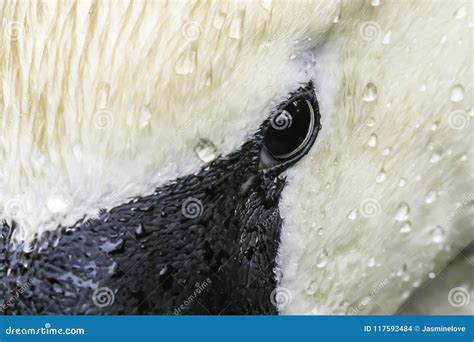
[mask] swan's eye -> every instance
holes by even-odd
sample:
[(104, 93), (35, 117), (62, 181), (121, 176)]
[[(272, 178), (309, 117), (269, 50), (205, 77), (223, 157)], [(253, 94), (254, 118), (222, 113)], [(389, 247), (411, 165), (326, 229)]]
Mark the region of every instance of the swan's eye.
[(264, 137), (260, 163), (261, 168), (267, 168), (281, 164), (289, 165), (297, 161), (306, 154), (313, 144), (320, 128), (320, 117), (316, 99), (311, 88), (311, 92), (305, 88), (300, 91), (293, 96), (286, 102), (279, 106), (275, 112), (270, 117), (268, 127)]

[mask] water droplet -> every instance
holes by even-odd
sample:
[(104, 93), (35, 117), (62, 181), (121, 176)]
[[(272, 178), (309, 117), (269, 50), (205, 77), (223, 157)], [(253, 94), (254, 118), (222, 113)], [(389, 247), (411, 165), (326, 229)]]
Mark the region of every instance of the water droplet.
[(357, 217), (358, 216), (357, 209), (354, 209), (350, 211), (348, 215), (348, 218), (351, 220), (355, 220)]
[(210, 140), (202, 138), (197, 144), (194, 149), (195, 152), (202, 161), (206, 163), (210, 162), (216, 158), (217, 156), (217, 149), (216, 147)]
[(320, 236), (322, 236), (324, 232), (324, 230), (322, 227), (317, 230), (317, 234)]
[(145, 236), (146, 234), (147, 233), (145, 228), (142, 223), (139, 223), (134, 229), (136, 237), (139, 238)]
[(141, 112), (139, 118), (138, 125), (140, 129), (142, 129), (146, 127), (149, 123), (151, 118), (151, 114), (148, 108), (146, 106)]
[(432, 124), (431, 129), (432, 131), (436, 131), (438, 129), (439, 125), (439, 124), (437, 121)]
[(452, 102), (459, 102), (463, 100), (464, 96), (464, 90), (463, 86), (458, 84), (459, 85), (455, 85), (451, 90), (451, 96), (450, 98)]
[(379, 6), (381, 4), (381, 0), (370, 0), (370, 4), (375, 7)]
[(466, 13), (466, 8), (467, 7), (463, 6), (462, 7), (458, 9), (455, 13), (455, 18), (457, 19), (461, 19), (465, 17)]
[(382, 183), (386, 180), (387, 176), (387, 175), (384, 169), (381, 169), (377, 176), (376, 177), (376, 182), (378, 183)]
[(367, 265), (369, 267), (374, 267), (375, 265), (375, 259), (374, 257), (370, 257), (368, 260)]
[(435, 191), (429, 191), (425, 196), (425, 202), (426, 204), (430, 204), (436, 201), (437, 197), (437, 192)]
[(323, 250), (317, 258), (316, 263), (316, 267), (320, 268), (324, 268), (328, 263), (329, 262), (328, 253), (326, 249), (324, 248)]
[(436, 226), (432, 231), (431, 234), (433, 243), (438, 243), (438, 244), (443, 242), (445, 238), (445, 233), (444, 229), (440, 226)]
[(269, 11), (272, 5), (272, 0), (262, 0), (260, 3), (262, 7), (268, 11), (268, 9)]
[(429, 278), (432, 279), (434, 279), (436, 276), (434, 272), (430, 272), (429, 274)]
[(374, 147), (377, 146), (377, 135), (373, 133), (369, 136), (368, 144), (370, 147)]
[(297, 57), (296, 54), (291, 54), (289, 58), (291, 59), (289, 60), (293, 60)]
[(430, 161), (432, 163), (436, 163), (440, 161), (441, 159), (441, 155), (439, 153), (435, 153), (431, 156)]
[(341, 17), (341, 15), (339, 14), (336, 16), (335, 17), (333, 20), (333, 23), (336, 23), (334, 24), (338, 23)]
[(398, 184), (400, 188), (401, 187), (404, 187), (406, 184), (406, 180), (403, 178), (401, 178)]
[(375, 123), (375, 119), (373, 117), (369, 117), (369, 118), (366, 123), (367, 127), (374, 127)]
[(385, 148), (382, 153), (383, 156), (388, 156), (391, 152), (391, 148)]
[(108, 104), (108, 100), (110, 91), (110, 86), (108, 83), (102, 82), (99, 85), (97, 93), (97, 108), (106, 108)]
[(307, 288), (307, 294), (312, 295), (314, 295), (316, 293), (318, 285), (317, 287), (317, 285), (316, 281), (311, 281)]
[(237, 15), (232, 19), (231, 23), (229, 27), (229, 37), (235, 39), (240, 39), (242, 35), (242, 17), (241, 15)]
[(63, 212), (67, 209), (69, 205), (67, 201), (62, 197), (62, 196), (54, 194), (56, 195), (50, 195), (47, 199), (47, 207), (52, 213), (56, 213)]
[(125, 243), (126, 242), (122, 239), (120, 239), (114, 242), (108, 241), (107, 241), (100, 246), (100, 250), (101, 250), (106, 253), (110, 254), (117, 253), (123, 251)]
[(175, 70), (176, 74), (183, 75), (185, 75), (193, 73), (196, 65), (196, 52), (193, 50), (187, 50), (183, 52), (183, 53), (179, 58), (175, 66)]
[(366, 102), (371, 102), (375, 100), (377, 96), (377, 87), (371, 82), (366, 85), (365, 90), (363, 96), (363, 100)]
[(409, 273), (404, 273), (401, 278), (401, 279), (403, 282), (407, 282), (410, 280), (410, 276)]
[(386, 45), (390, 43), (391, 39), (392, 32), (390, 31), (389, 31), (383, 36), (382, 40), (382, 44)]
[(411, 232), (412, 228), (411, 222), (409, 221), (405, 221), (400, 228), (400, 232), (403, 234), (407, 234)]
[(400, 222), (407, 221), (409, 217), (410, 208), (406, 202), (402, 202), (397, 209), (395, 216), (395, 220)]
[(443, 45), (447, 42), (447, 37), (444, 35), (443, 35), (440, 40), (440, 44)]
[(224, 25), (225, 21), (225, 15), (222, 13), (216, 13), (213, 20), (213, 27), (217, 29), (217, 30), (221, 30)]

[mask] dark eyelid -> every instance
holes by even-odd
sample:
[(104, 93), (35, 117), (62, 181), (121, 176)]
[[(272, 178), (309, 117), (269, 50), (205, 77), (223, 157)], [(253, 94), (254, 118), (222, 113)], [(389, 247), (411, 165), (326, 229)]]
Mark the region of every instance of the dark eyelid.
[(291, 94), (288, 99), (278, 106), (270, 116), (264, 134), (260, 159), (260, 169), (267, 170), (277, 168), (285, 169), (298, 161), (307, 153), (314, 143), (321, 127), (319, 109), (313, 85), (310, 83)]

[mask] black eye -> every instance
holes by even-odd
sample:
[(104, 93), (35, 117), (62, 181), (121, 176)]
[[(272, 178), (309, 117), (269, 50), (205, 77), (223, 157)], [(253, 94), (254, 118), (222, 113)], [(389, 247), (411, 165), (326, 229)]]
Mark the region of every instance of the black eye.
[(264, 137), (260, 161), (260, 168), (268, 168), (276, 165), (283, 164), (288, 166), (302, 158), (308, 152), (315, 140), (320, 127), (320, 115), (313, 89), (311, 86), (301, 89), (287, 101), (278, 107), (276, 111), (270, 116), (268, 127)]

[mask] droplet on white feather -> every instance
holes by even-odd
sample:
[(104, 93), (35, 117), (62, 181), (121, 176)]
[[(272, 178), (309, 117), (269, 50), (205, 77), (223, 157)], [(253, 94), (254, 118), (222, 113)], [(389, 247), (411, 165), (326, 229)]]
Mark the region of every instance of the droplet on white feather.
[(370, 82), (366, 85), (363, 96), (363, 101), (367, 102), (371, 102), (375, 100), (377, 96), (378, 91), (377, 88), (374, 83)]
[(395, 216), (395, 220), (401, 222), (408, 220), (409, 217), (410, 209), (407, 203), (405, 202), (401, 202), (398, 207)]
[(451, 88), (451, 94), (450, 98), (452, 102), (459, 102), (463, 100), (464, 96), (464, 88), (463, 86), (458, 84), (459, 85), (456, 85)]

